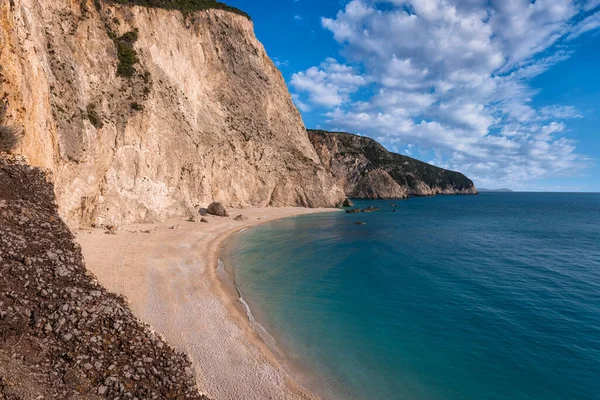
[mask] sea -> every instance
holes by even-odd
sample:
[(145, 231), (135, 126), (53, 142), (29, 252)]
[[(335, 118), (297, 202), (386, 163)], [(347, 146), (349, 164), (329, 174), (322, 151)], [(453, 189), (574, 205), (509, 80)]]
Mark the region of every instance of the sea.
[(352, 214), (342, 212), (315, 214), (265, 223), (234, 236), (223, 251), (222, 259), (233, 278), (251, 319), (267, 337), (266, 341), (300, 377), (300, 383), (327, 399), (356, 399), (459, 400), (470, 399), (533, 400), (600, 399), (600, 194), (567, 193), (483, 193), (477, 196), (444, 196), (393, 201), (356, 201), (356, 207), (379, 207), (379, 212)]

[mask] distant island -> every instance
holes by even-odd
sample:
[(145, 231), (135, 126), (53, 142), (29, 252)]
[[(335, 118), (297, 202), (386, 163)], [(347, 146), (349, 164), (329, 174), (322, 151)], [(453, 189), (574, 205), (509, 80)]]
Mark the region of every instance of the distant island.
[(478, 188), (479, 192), (498, 192), (511, 193), (515, 192), (513, 190), (505, 188), (495, 189)]

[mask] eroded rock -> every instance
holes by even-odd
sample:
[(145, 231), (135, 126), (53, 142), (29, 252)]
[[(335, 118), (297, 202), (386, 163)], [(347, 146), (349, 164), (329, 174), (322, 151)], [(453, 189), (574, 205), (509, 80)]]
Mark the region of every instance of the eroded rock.
[(229, 215), (222, 203), (218, 202), (214, 202), (209, 205), (207, 209), (208, 213), (212, 215), (224, 217), (228, 217)]

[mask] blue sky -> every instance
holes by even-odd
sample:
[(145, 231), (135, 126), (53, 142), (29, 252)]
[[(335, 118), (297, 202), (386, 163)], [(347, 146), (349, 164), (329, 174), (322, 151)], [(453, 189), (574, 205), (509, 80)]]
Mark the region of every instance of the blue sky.
[(465, 173), (480, 187), (507, 187), (517, 190), (554, 191), (600, 191), (600, 0), (355, 0), (347, 1), (325, 0), (228, 0), (229, 4), (247, 11), (253, 18), (256, 34), (284, 76), (307, 127), (354, 132), (375, 138), (390, 150)]

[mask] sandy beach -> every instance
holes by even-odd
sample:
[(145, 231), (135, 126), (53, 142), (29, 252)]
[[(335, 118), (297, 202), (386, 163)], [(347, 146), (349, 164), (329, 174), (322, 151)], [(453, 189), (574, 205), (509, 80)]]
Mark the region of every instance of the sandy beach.
[[(159, 224), (138, 224), (122, 227), (116, 235), (107, 235), (104, 230), (81, 230), (75, 235), (82, 247), (88, 268), (108, 290), (124, 295), (129, 301), (132, 311), (177, 349), (188, 354), (193, 364), (200, 389), (214, 399), (310, 399), (315, 397), (298, 385), (251, 327), (235, 292), (219, 280), (217, 268), (220, 251), (230, 236), (243, 229), (265, 222), (287, 217), (322, 212), (336, 212), (333, 209), (273, 208), (250, 208), (241, 210), (230, 210), (231, 217), (206, 216), (210, 223), (189, 222), (184, 218), (172, 219)], [(241, 223), (232, 219), (239, 213), (249, 218)]]

